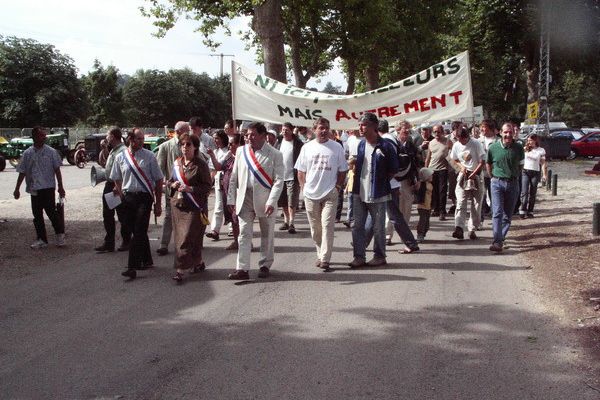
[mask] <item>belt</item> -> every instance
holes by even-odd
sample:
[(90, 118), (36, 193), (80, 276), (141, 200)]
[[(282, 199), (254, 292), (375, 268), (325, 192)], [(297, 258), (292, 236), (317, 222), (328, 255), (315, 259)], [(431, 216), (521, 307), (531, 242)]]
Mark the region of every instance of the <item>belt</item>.
[(498, 177), (493, 177), (493, 178), (504, 181), (512, 181), (518, 179), (515, 177), (508, 178)]

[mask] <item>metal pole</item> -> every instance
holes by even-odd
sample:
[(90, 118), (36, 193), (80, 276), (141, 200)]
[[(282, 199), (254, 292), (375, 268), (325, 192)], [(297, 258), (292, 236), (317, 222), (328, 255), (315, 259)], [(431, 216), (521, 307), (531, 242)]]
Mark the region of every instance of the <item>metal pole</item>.
[(551, 189), (552, 185), (551, 186), (552, 176), (552, 170), (550, 169), (548, 169), (547, 176), (546, 186), (546, 190), (549, 191)]
[(592, 232), (594, 236), (599, 236), (600, 234), (600, 203), (594, 203), (593, 206), (593, 215), (592, 228)]
[(552, 176), (552, 196), (556, 196), (557, 194), (557, 182), (558, 174), (556, 174)]
[(220, 53), (220, 76), (222, 79), (223, 75), (223, 66), (224, 54), (222, 53)]

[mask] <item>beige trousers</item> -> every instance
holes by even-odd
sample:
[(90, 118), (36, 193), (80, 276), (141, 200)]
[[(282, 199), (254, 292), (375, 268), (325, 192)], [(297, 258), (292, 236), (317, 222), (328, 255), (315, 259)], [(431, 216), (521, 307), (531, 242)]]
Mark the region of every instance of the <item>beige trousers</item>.
[(337, 207), (338, 197), (338, 192), (335, 188), (322, 198), (316, 201), (305, 197), (305, 205), (311, 231), (311, 236), (316, 247), (317, 257), (320, 261), (329, 263), (330, 261), (333, 248), (335, 216)]
[[(256, 216), (254, 210), (252, 196), (245, 196), (245, 200), (238, 216), (240, 233), (238, 239), (238, 251), (236, 267), (237, 270), (250, 271), (253, 230), (253, 223)], [(275, 212), (269, 217), (259, 217), (258, 219), (261, 236), (260, 251), (260, 257), (257, 264), (259, 268), (264, 266), (268, 268), (272, 266), (274, 259), (274, 240)]]

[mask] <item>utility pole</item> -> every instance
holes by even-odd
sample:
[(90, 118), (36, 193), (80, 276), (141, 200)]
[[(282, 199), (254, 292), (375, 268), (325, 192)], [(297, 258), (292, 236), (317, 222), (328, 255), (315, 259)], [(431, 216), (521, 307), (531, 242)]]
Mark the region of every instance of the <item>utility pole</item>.
[(539, 68), (538, 91), (539, 111), (537, 120), (537, 124), (544, 127), (543, 135), (549, 135), (549, 86), (551, 78), (550, 71), (550, 47), (549, 24), (550, 11), (549, 13), (550, 4), (544, 9), (542, 10), (540, 36), (540, 53)]
[(223, 61), (224, 57), (235, 57), (235, 55), (231, 54), (225, 54), (222, 53), (218, 54), (209, 54), (212, 56), (216, 57), (220, 57), (220, 76), (222, 79), (223, 75)]

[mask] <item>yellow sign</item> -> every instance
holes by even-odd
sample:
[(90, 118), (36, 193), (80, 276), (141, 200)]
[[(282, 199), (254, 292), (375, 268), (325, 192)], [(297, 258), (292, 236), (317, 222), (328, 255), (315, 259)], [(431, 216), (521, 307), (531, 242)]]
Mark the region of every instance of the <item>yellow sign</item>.
[(539, 104), (537, 101), (527, 105), (527, 118), (530, 119), (535, 120), (538, 118), (539, 112)]

